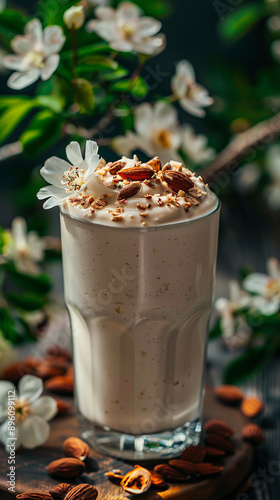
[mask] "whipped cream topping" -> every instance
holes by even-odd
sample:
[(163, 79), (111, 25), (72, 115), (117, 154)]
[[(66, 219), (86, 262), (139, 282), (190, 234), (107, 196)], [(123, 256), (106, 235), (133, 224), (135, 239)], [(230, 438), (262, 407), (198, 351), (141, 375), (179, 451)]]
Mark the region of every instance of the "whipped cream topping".
[(156, 157), (146, 163), (140, 162), (135, 154), (133, 159), (124, 157), (113, 163), (107, 163), (102, 159), (90, 179), (77, 195), (68, 198), (63, 205), (64, 210), (73, 216), (93, 222), (107, 225), (132, 226), (155, 226), (185, 220), (197, 219), (210, 213), (218, 206), (217, 198), (204, 183), (202, 177), (198, 177), (191, 171), (183, 167), (181, 163), (173, 161), (169, 162), (162, 167), (160, 160)]

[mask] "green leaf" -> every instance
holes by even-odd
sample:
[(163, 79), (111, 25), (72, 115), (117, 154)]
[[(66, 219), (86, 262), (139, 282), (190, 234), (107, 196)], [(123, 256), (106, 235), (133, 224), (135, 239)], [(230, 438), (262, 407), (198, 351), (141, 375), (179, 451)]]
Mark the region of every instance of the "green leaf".
[(5, 96), (0, 96), (0, 110), (2, 110), (8, 107), (17, 106), (17, 105), (22, 103), (23, 102), (33, 102), (31, 101), (33, 100), (26, 96), (7, 96), (3, 95)]
[(51, 281), (49, 277), (45, 274), (31, 275), (24, 273), (18, 271), (13, 263), (9, 262), (2, 265), (11, 279), (20, 286), (21, 286), (26, 290), (31, 293), (37, 293), (45, 295), (45, 294), (49, 293), (52, 287)]
[(0, 119), (0, 143), (7, 139), (8, 137), (20, 123), (23, 119), (32, 109), (35, 105), (34, 100), (22, 100), (16, 104), (2, 112)]
[[(166, 0), (134, 0), (134, 3), (138, 5), (143, 11), (146, 15), (157, 18), (161, 18), (166, 17), (170, 14), (171, 10), (171, 6), (169, 2)], [(120, 4), (123, 0), (114, 0), (113, 5), (116, 6)]]
[(94, 96), (93, 89), (89, 81), (85, 79), (80, 78), (73, 80), (74, 92), (74, 100), (78, 105), (81, 113), (88, 113), (93, 109), (94, 105)]
[(0, 330), (6, 340), (7, 340), (14, 344), (19, 343), (21, 340), (21, 335), (17, 328), (16, 327), (14, 322), (7, 308), (1, 307), (0, 308)]
[(41, 111), (34, 117), (29, 126), (20, 137), (20, 141), (22, 145), (25, 154), (30, 157), (34, 157), (54, 143), (59, 139), (63, 122), (63, 118), (49, 110)]
[(64, 26), (63, 17), (64, 12), (69, 8), (77, 3), (77, 0), (62, 0), (55, 2), (52, 0), (44, 0), (37, 3), (37, 10), (38, 14), (37, 17), (39, 17), (42, 22), (44, 26), (53, 25), (57, 25)]
[(82, 67), (82, 71), (85, 71), (85, 69), (89, 72), (93, 71), (97, 71), (106, 69), (117, 70), (118, 68), (118, 63), (115, 61), (105, 57), (99, 56), (91, 56), (93, 57), (89, 57), (82, 59), (76, 69), (78, 74)]
[(264, 367), (269, 361), (275, 352), (276, 348), (277, 347), (270, 343), (260, 347), (253, 347), (249, 348), (240, 356), (236, 358), (228, 364), (224, 372), (224, 382), (227, 384), (237, 384), (242, 382), (256, 375), (261, 372)]
[(253, 4), (244, 5), (239, 8), (235, 9), (232, 13), (228, 14), (224, 20), (220, 23), (219, 28), (219, 33), (222, 39), (232, 42), (237, 40), (247, 33), (251, 28), (265, 16), (266, 12), (263, 6), (259, 3), (251, 3)]
[(10, 304), (16, 307), (25, 311), (34, 311), (42, 309), (43, 307), (46, 303), (46, 301), (44, 297), (27, 293), (25, 294), (7, 293), (6, 292), (5, 297)]
[[(102, 43), (96, 42), (98, 43), (92, 44), (87, 43), (85, 46), (78, 48), (78, 59), (79, 59), (85, 56), (91, 56), (94, 54), (105, 53), (109, 53), (113, 51), (106, 43)], [(72, 50), (65, 50), (60, 54), (61, 60), (69, 59), (72, 59)]]
[(123, 78), (129, 74), (129, 71), (126, 69), (121, 67), (115, 71), (110, 71), (102, 73), (102, 78), (107, 81), (119, 80)]
[(8, 37), (9, 41), (18, 34), (22, 34), (25, 26), (28, 20), (20, 11), (11, 9), (6, 9), (0, 13), (0, 32)]
[(40, 106), (45, 107), (50, 109), (56, 113), (60, 113), (63, 109), (65, 102), (65, 101), (62, 96), (58, 95), (39, 95), (36, 99), (37, 104)]
[(139, 98), (144, 98), (148, 94), (149, 90), (147, 83), (143, 77), (139, 76), (133, 83), (132, 90), (131, 88), (131, 93), (134, 97)]
[(116, 82), (112, 84), (111, 88), (113, 91), (122, 92), (130, 92), (132, 88), (132, 83), (130, 79), (123, 79), (122, 81)]
[(209, 335), (209, 339), (212, 340), (221, 337), (223, 332), (221, 326), (221, 318), (218, 318), (218, 319), (213, 326), (210, 331)]

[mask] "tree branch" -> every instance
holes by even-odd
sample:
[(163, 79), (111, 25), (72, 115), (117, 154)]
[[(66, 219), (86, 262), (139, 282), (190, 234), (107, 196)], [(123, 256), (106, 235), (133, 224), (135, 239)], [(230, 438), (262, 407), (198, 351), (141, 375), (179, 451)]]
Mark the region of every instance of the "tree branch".
[(211, 184), (217, 180), (219, 173), (225, 171), (229, 173), (237, 168), (244, 156), (249, 155), (249, 154), (254, 157), (258, 151), (262, 151), (280, 135), (280, 112), (272, 118), (264, 121), (237, 135), (216, 157), (204, 170), (202, 174), (205, 181)]

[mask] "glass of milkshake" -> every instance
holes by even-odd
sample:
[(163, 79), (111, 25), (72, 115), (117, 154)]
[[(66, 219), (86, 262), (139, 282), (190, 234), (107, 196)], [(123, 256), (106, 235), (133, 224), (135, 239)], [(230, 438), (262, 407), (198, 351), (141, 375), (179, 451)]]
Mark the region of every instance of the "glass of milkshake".
[(185, 447), (200, 441), (205, 364), (209, 320), (213, 299), (219, 219), (219, 201), (202, 180), (177, 162), (170, 161), (163, 167), (157, 157), (146, 163), (124, 157), (119, 161), (107, 164), (102, 159), (87, 181), (80, 166), (65, 172), (66, 182), (72, 188), (73, 181), (78, 187), (60, 203), (65, 299), (71, 322), (73, 346), (76, 403), (83, 437), (101, 451), (123, 458), (136, 460), (179, 455)]

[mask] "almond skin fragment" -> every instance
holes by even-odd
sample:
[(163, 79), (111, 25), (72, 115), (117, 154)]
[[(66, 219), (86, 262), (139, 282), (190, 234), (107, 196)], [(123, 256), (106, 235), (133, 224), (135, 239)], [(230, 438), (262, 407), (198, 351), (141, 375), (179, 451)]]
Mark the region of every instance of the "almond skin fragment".
[(242, 401), (244, 397), (244, 393), (238, 387), (230, 385), (224, 385), (217, 387), (214, 392), (218, 399), (227, 404), (234, 405), (238, 404)]
[(120, 484), (126, 492), (134, 494), (140, 494), (146, 492), (150, 488), (151, 484), (151, 479), (150, 472), (144, 468), (139, 466), (135, 466), (135, 468), (127, 473), (122, 480)]
[(241, 406), (241, 410), (244, 415), (249, 418), (253, 418), (260, 414), (263, 409), (263, 402), (257, 397), (251, 397), (247, 398), (243, 401)]
[(22, 493), (17, 495), (16, 498), (16, 500), (53, 500), (51, 495), (42, 493), (30, 492), (25, 492), (27, 493)]
[(183, 173), (176, 170), (167, 170), (163, 173), (163, 177), (164, 181), (168, 184), (168, 187), (177, 193), (181, 190), (185, 192), (187, 192), (190, 188), (194, 187), (194, 183), (193, 182), (188, 175), (184, 174)]
[(54, 500), (63, 500), (65, 496), (73, 487), (73, 486), (67, 483), (61, 483), (56, 486), (55, 486), (50, 490), (49, 491), (50, 494)]
[(213, 420), (210, 420), (204, 424), (204, 428), (205, 432), (213, 433), (216, 434), (220, 435), (226, 438), (230, 437), (234, 435), (235, 431), (231, 426), (222, 420), (215, 419), (211, 419)]
[(95, 500), (98, 496), (98, 490), (93, 486), (89, 484), (85, 483), (84, 484), (80, 484), (71, 489), (67, 494), (64, 500)]
[(128, 167), (123, 169), (118, 172), (118, 175), (122, 177), (124, 179), (129, 179), (133, 181), (142, 181), (148, 179), (149, 179), (154, 175), (154, 171), (151, 167), (145, 166), (137, 166), (133, 167)]
[(147, 166), (148, 165), (153, 168), (154, 172), (155, 170), (156, 172), (161, 170), (161, 163), (158, 156), (155, 157), (149, 161), (147, 162)]
[(50, 476), (61, 479), (73, 479), (77, 477), (85, 471), (85, 466), (83, 462), (75, 458), (68, 457), (66, 458), (59, 459), (50, 463), (46, 468), (46, 470)]
[(230, 441), (223, 437), (219, 435), (212, 433), (210, 435), (210, 433), (205, 436), (205, 443), (211, 447), (216, 448), (223, 451), (227, 453), (233, 453), (234, 451), (234, 446)]
[(242, 431), (242, 436), (244, 440), (250, 442), (250, 443), (255, 445), (259, 445), (263, 444), (264, 440), (264, 434), (262, 430), (259, 425), (251, 423), (245, 426)]
[(63, 443), (63, 450), (66, 456), (71, 457), (77, 458), (82, 461), (89, 455), (89, 446), (85, 442), (80, 439), (76, 437), (68, 437)]
[(175, 459), (174, 460), (170, 460), (169, 463), (172, 467), (174, 467), (186, 475), (195, 475), (196, 473), (196, 464), (194, 464), (185, 460)]
[(121, 161), (117, 161), (113, 163), (112, 163), (110, 167), (109, 171), (111, 175), (116, 175), (119, 171), (120, 170), (126, 166), (126, 162)]
[(118, 195), (118, 200), (126, 199), (131, 197), (135, 195), (140, 189), (141, 188), (141, 184), (139, 183), (131, 183), (121, 189)]
[(156, 489), (162, 490), (168, 488), (168, 484), (166, 483), (161, 475), (154, 471), (151, 471), (150, 474), (152, 486)]
[(154, 467), (154, 471), (158, 473), (163, 476), (166, 480), (171, 481), (185, 481), (189, 477), (185, 474), (184, 474), (174, 467), (168, 464), (160, 464)]
[(45, 384), (45, 389), (53, 393), (57, 394), (66, 395), (70, 395), (70, 397), (73, 393), (73, 377), (64, 375), (66, 376), (61, 376), (53, 377), (47, 380)]
[(185, 449), (181, 455), (179, 460), (185, 460), (189, 462), (195, 463), (199, 463), (203, 461), (205, 457), (206, 453), (206, 450), (204, 446), (198, 445), (196, 446), (191, 446)]

